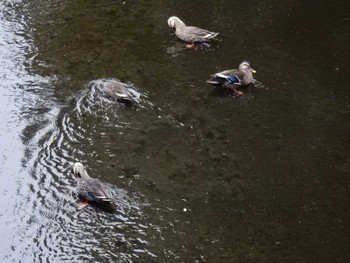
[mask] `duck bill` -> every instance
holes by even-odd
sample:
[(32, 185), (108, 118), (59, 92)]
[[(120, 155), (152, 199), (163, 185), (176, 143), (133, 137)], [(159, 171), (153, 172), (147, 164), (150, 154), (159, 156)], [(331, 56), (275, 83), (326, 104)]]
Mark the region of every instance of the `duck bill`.
[(256, 70), (252, 69), (251, 68), (251, 72), (255, 74), (256, 72)]

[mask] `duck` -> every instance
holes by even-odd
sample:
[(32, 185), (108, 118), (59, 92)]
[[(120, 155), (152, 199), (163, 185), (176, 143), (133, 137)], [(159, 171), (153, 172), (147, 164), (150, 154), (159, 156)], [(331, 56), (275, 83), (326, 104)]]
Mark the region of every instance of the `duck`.
[(82, 163), (76, 161), (72, 168), (72, 172), (78, 180), (78, 197), (81, 201), (79, 204), (82, 208), (91, 204), (96, 205), (106, 205), (111, 204), (112, 201), (110, 196), (102, 182), (95, 178), (91, 178), (85, 169)]
[(134, 101), (134, 97), (132, 93), (128, 90), (129, 86), (129, 85), (119, 81), (115, 80), (110, 80), (102, 83), (102, 91), (108, 96), (112, 98), (116, 101), (123, 102), (129, 104), (133, 103)]
[(180, 39), (186, 42), (191, 43), (186, 45), (186, 47), (190, 48), (194, 46), (196, 42), (207, 42), (216, 37), (219, 33), (217, 32), (212, 32), (198, 27), (192, 26), (186, 26), (184, 22), (177, 17), (173, 16), (168, 19), (168, 23), (169, 27), (175, 28), (175, 35)]
[(243, 92), (237, 89), (250, 85), (253, 81), (253, 73), (257, 72), (251, 67), (250, 62), (244, 61), (240, 64), (238, 69), (233, 69), (227, 70), (220, 72), (211, 75), (211, 79), (206, 81), (208, 83), (215, 86), (221, 87), (225, 89), (232, 90), (236, 94), (243, 95)]

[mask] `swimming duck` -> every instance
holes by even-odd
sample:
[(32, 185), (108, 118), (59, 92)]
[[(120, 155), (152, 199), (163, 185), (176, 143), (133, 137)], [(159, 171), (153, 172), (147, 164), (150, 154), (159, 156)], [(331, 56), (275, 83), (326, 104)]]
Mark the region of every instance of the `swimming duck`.
[(117, 101), (128, 103), (130, 103), (134, 102), (134, 97), (132, 93), (128, 90), (129, 85), (118, 81), (116, 80), (108, 80), (110, 81), (103, 82), (102, 85), (102, 91), (108, 96), (112, 98)]
[(104, 187), (104, 186), (98, 179), (92, 178), (89, 176), (84, 167), (80, 162), (77, 162), (73, 165), (72, 172), (78, 179), (78, 196), (81, 201), (80, 206), (84, 207), (90, 204), (105, 205), (110, 204), (112, 200), (111, 200), (110, 196)]
[(253, 73), (257, 72), (253, 69), (252, 69), (250, 65), (247, 61), (243, 61), (239, 66), (239, 69), (226, 70), (215, 74), (211, 75), (212, 78), (209, 80), (207, 80), (207, 83), (212, 84), (211, 85), (223, 87), (223, 88), (231, 90), (236, 94), (240, 95), (244, 95), (243, 94), (240, 90), (236, 90), (242, 87), (250, 85), (253, 81)]
[(189, 48), (193, 47), (195, 42), (207, 42), (216, 37), (219, 33), (215, 32), (211, 32), (207, 30), (192, 26), (186, 26), (185, 23), (175, 16), (173, 16), (168, 19), (168, 23), (169, 27), (175, 28), (175, 35), (183, 41), (191, 43), (185, 46)]

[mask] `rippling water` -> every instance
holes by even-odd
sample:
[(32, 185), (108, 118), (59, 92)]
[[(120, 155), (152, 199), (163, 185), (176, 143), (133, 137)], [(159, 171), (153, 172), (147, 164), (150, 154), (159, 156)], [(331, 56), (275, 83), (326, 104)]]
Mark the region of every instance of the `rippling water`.
[[(69, 169), (71, 163), (85, 155), (77, 145), (91, 144), (96, 125), (101, 129), (101, 123), (89, 123), (88, 119), (100, 118), (104, 124), (104, 129), (117, 128), (116, 133), (121, 133), (129, 124), (124, 120), (118, 120), (116, 104), (101, 100), (100, 96), (94, 98), (95, 88), (87, 88), (66, 102), (60, 102), (53, 98), (55, 77), (42, 77), (26, 72), (24, 65), (30, 63), (31, 45), (29, 37), (25, 31), (26, 22), (17, 16), (12, 4), (2, 5), (1, 28), (1, 76), (1, 101), (2, 106), (1, 117), (3, 124), (1, 131), (1, 172), (2, 176), (1, 191), (3, 202), (1, 215), (2, 237), (8, 241), (1, 244), (2, 262), (52, 262), (96, 260), (102, 262), (112, 259), (121, 262), (131, 262), (135, 259), (149, 258), (147, 262), (156, 256), (148, 250), (148, 243), (144, 237), (160, 236), (158, 228), (142, 221), (146, 216), (141, 208), (149, 206), (139, 194), (132, 195), (123, 189), (109, 185), (115, 201), (118, 205), (115, 213), (97, 213), (92, 209), (78, 210), (76, 205), (75, 180), (70, 176)], [(103, 106), (103, 110), (95, 111)], [(112, 123), (112, 119), (118, 121)], [(88, 153), (93, 156), (94, 152)]]
[[(8, 0), (0, 3), (0, 197), (1, 262), (320, 262), (347, 262), (350, 258), (347, 246), (349, 150), (349, 76), (349, 14), (344, 11), (349, 4), (333, 3), (329, 5), (294, 2), (258, 1), (240, 3), (240, 9), (232, 8), (232, 1), (222, 1), (214, 6), (211, 2), (181, 1), (85, 1), (45, 0), (24, 1)], [(80, 209), (77, 204), (76, 181), (70, 173), (71, 165), (77, 161), (83, 162), (91, 176), (102, 180), (114, 198), (115, 212), (91, 207)], [(256, 86), (246, 90), (243, 98), (215, 91), (204, 82), (211, 73), (236, 66), (244, 59), (250, 59), (258, 73)], [(189, 51), (174, 36), (166, 21), (170, 15), (180, 15), (186, 22), (220, 32), (221, 41)], [(133, 106), (116, 103), (101, 92), (100, 83), (110, 79), (117, 79), (132, 84), (139, 101)]]

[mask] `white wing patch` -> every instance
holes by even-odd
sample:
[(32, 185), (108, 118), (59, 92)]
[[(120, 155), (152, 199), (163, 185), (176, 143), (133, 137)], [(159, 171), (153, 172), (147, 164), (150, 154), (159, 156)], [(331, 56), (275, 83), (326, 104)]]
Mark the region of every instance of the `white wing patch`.
[(116, 95), (120, 97), (124, 97), (124, 98), (128, 97), (126, 94), (115, 92)]

